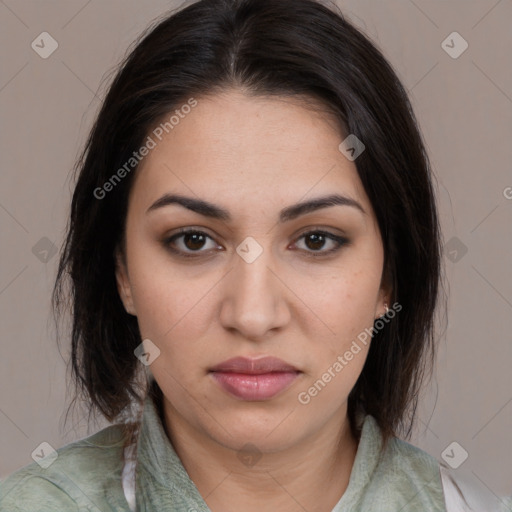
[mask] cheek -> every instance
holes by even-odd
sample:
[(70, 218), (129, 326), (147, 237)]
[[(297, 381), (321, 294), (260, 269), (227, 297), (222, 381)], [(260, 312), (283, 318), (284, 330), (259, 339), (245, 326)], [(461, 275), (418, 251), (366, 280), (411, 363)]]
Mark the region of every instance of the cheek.
[(348, 291), (342, 286), (338, 291), (338, 301), (331, 305), (325, 304), (325, 308), (329, 308), (330, 316), (323, 310), (331, 328), (336, 334), (329, 333), (320, 337), (311, 338), (305, 349), (311, 354), (307, 378), (299, 390), (297, 400), (301, 407), (308, 407), (309, 413), (323, 417), (333, 413), (345, 401), (356, 382), (362, 370), (368, 353), (371, 337), (365, 330), (370, 328), (373, 324), (372, 312), (369, 303), (373, 298), (373, 289), (369, 288), (372, 293), (361, 293), (361, 288), (357, 288), (358, 292)]
[[(319, 419), (334, 414), (347, 399), (361, 372), (368, 352), (368, 347), (360, 343), (356, 354), (351, 349), (351, 345), (347, 346), (345, 351), (340, 352), (338, 356), (330, 359), (329, 363), (323, 366), (317, 375), (303, 385), (298, 391), (296, 399), (299, 407), (304, 408), (310, 417)], [(350, 353), (350, 360), (346, 357)]]
[(154, 336), (160, 338), (166, 335), (170, 329), (182, 319), (186, 321), (186, 315), (192, 313), (193, 307), (200, 299), (201, 290), (204, 292), (197, 278), (180, 269), (178, 265), (172, 264), (161, 249), (152, 247), (148, 244), (147, 248), (142, 251), (143, 241), (132, 250), (130, 264), (130, 277), (134, 302), (141, 333), (149, 337)]
[(211, 287), (210, 281), (203, 276), (195, 278), (169, 265), (152, 264), (148, 261), (141, 262), (138, 267), (134, 257), (132, 277), (134, 300), (139, 328), (143, 339), (149, 338), (160, 350), (160, 357), (150, 366), (155, 376), (160, 373), (172, 386), (173, 376), (179, 376), (182, 381), (184, 377), (188, 379), (202, 371), (201, 363), (204, 359), (205, 347), (202, 346), (204, 335), (211, 325), (214, 308), (212, 297), (208, 292)]
[[(150, 231), (145, 232), (143, 228), (134, 223), (128, 230), (128, 238), (127, 245), (130, 281), (132, 288), (133, 298), (141, 330), (143, 326), (162, 335), (162, 329), (167, 330), (175, 322), (184, 315), (194, 299), (194, 276), (175, 263), (161, 243), (157, 234)], [(152, 323), (147, 325), (149, 319)]]
[(332, 274), (326, 279), (307, 279), (303, 278), (300, 286), (301, 296), (306, 304), (311, 308), (311, 319), (317, 318), (318, 324), (326, 335), (330, 334), (335, 341), (333, 344), (339, 348), (350, 338), (355, 336), (365, 328), (373, 325), (374, 312), (380, 285), (380, 275), (371, 268), (360, 269), (347, 266)]

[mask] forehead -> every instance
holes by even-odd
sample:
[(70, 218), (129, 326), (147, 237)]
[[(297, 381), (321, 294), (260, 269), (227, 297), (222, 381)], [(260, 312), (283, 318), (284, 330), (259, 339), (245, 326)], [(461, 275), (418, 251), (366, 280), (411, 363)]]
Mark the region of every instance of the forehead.
[(367, 206), (369, 202), (357, 173), (355, 163), (345, 158), (338, 148), (345, 136), (338, 121), (317, 103), (305, 103), (298, 98), (249, 96), (239, 91), (231, 91), (196, 99), (197, 103), (192, 109), (185, 109), (167, 125), (167, 131), (161, 128), (171, 118), (172, 112), (162, 118), (159, 131), (152, 130), (148, 135), (155, 141), (155, 146), (139, 165), (131, 193), (135, 206), (146, 207), (163, 193), (186, 192), (214, 202), (234, 202), (239, 201), (271, 204), (274, 198), (280, 204), (284, 201), (294, 202), (309, 195), (337, 192), (350, 196)]

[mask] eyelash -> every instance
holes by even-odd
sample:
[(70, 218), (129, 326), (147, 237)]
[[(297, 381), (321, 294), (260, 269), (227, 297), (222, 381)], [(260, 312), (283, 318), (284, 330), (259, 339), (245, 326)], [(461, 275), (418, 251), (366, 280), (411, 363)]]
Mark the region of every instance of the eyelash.
[[(339, 251), (341, 248), (349, 243), (348, 239), (320, 229), (316, 229), (301, 234), (297, 240), (299, 240), (313, 234), (321, 235), (337, 243), (337, 246), (332, 249), (325, 251), (320, 251), (306, 250), (305, 253), (307, 257), (318, 258), (326, 257)], [(188, 253), (178, 249), (173, 248), (171, 245), (175, 240), (188, 234), (196, 234), (203, 235), (212, 240), (214, 239), (207, 234), (208, 233), (195, 229), (184, 228), (179, 230), (179, 232), (163, 240), (164, 246), (172, 252), (184, 258), (195, 258), (200, 257), (202, 253), (209, 252), (205, 251), (199, 250)]]

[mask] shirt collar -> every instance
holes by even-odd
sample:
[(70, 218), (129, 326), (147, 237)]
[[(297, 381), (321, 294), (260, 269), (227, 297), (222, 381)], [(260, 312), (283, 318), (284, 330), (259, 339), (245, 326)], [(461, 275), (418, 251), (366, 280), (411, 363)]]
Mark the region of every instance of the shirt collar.
[[(209, 512), (208, 507), (188, 474), (167, 435), (162, 420), (160, 402), (149, 395), (145, 401), (137, 452), (136, 488), (137, 510), (166, 510), (177, 512), (194, 508), (199, 512)], [(376, 420), (371, 415), (366, 415), (363, 420), (360, 439), (348, 486), (345, 492), (332, 511), (337, 512), (355, 506), (360, 500), (368, 486), (382, 452), (383, 440)]]
[(209, 512), (208, 507), (187, 472), (165, 432), (159, 409), (159, 404), (149, 395), (145, 401), (141, 427), (137, 450), (136, 489), (137, 510), (154, 511), (166, 510), (174, 512), (185, 510), (197, 510), (197, 512)]

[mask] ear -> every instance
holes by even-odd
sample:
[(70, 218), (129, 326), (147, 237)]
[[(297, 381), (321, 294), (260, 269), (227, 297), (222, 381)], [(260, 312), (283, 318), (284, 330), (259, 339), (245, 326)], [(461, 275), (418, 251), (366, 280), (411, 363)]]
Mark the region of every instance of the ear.
[(384, 273), (381, 282), (381, 286), (379, 292), (379, 298), (378, 298), (376, 315), (375, 320), (382, 316), (386, 313), (386, 306), (391, 309), (392, 288), (387, 273)]
[(135, 308), (133, 303), (132, 292), (125, 261), (119, 249), (116, 249), (115, 254), (115, 270), (118, 292), (127, 313), (136, 316)]

